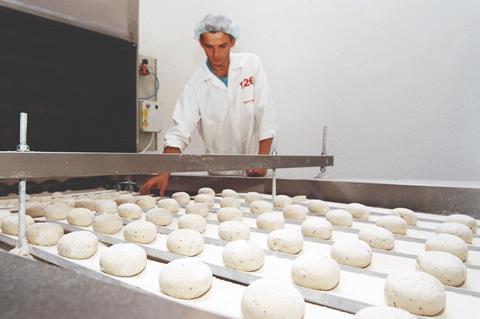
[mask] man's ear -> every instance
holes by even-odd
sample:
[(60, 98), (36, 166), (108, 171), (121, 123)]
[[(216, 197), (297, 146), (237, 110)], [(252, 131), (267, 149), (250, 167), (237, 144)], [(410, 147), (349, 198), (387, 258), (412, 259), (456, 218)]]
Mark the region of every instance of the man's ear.
[(231, 37), (231, 47), (234, 47), (236, 43), (236, 39), (232, 36)]

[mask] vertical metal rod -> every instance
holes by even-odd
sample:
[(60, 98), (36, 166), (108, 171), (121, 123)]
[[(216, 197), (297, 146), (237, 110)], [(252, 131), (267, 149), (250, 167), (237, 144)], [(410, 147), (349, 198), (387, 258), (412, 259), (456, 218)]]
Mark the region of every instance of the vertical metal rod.
[[(326, 150), (327, 136), (327, 126), (323, 126), (322, 147), (322, 151), (321, 155), (324, 156), (328, 155), (327, 154)], [(325, 173), (326, 172), (326, 168), (325, 166), (321, 166), (320, 169), (321, 173)]]
[[(276, 192), (277, 188), (276, 187), (276, 168), (273, 168), (272, 171), (272, 201), (276, 196)], [(272, 155), (277, 155), (277, 137), (275, 136), (274, 135), (273, 140)]]

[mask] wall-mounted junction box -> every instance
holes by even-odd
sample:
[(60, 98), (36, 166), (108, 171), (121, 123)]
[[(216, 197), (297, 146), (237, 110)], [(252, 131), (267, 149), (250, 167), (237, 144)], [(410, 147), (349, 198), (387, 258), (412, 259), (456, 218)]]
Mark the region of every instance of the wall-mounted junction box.
[(139, 102), (140, 116), (140, 131), (148, 133), (157, 133), (161, 131), (161, 112), (159, 102), (144, 100)]

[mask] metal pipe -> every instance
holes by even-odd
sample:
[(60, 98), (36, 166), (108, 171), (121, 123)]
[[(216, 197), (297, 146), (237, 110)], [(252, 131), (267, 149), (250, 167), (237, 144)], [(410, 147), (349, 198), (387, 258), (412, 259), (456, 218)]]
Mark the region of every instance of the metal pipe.
[[(272, 171), (272, 201), (276, 196), (276, 168), (273, 168)], [(273, 140), (272, 155), (277, 155), (277, 137), (275, 136), (274, 135)]]
[[(323, 126), (322, 143), (322, 151), (321, 155), (323, 156), (326, 156), (326, 152), (327, 134), (327, 126)], [(326, 171), (326, 166), (321, 166), (320, 169), (321, 173), (325, 173)]]

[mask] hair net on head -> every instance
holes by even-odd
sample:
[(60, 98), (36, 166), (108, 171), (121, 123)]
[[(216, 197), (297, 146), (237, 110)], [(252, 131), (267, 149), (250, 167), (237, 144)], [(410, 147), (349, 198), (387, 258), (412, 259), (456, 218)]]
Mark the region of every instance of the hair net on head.
[(199, 40), (201, 35), (202, 34), (208, 32), (223, 32), (228, 34), (238, 40), (239, 36), (239, 28), (237, 23), (222, 15), (216, 15), (208, 14), (196, 24), (194, 34), (195, 39)]

